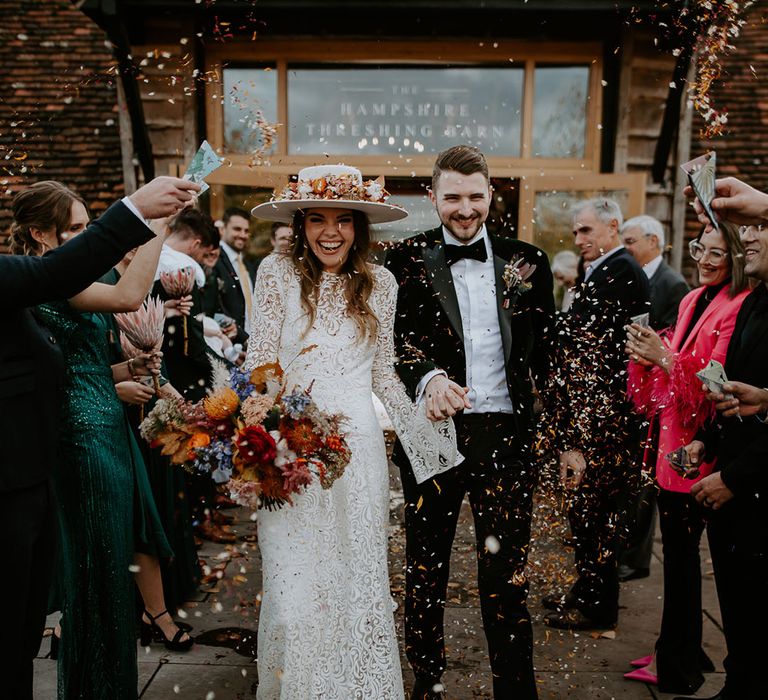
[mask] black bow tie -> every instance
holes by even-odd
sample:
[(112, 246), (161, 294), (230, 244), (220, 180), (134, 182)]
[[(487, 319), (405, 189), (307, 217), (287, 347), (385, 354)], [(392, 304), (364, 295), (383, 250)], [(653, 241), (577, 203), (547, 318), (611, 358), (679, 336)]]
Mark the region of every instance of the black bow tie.
[(445, 251), (446, 263), (449, 267), (460, 259), (472, 259), (483, 262), (487, 260), (487, 252), (484, 238), (481, 238), (471, 245), (463, 245), (445, 244)]

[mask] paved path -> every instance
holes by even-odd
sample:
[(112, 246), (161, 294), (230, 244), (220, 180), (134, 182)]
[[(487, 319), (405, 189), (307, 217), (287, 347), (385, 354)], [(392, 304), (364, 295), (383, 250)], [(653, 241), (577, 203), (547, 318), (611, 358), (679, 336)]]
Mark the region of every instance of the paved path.
[[(672, 697), (643, 684), (625, 681), (621, 675), (630, 669), (628, 660), (650, 652), (659, 626), (661, 601), (661, 547), (657, 537), (651, 577), (622, 584), (620, 625), (609, 639), (596, 634), (560, 632), (545, 627), (541, 621), (544, 611), (539, 602), (542, 595), (556, 589), (563, 575), (571, 572), (570, 554), (563, 546), (564, 528), (552, 502), (542, 497), (537, 500), (529, 572), (531, 583), (530, 606), (534, 621), (535, 661), (541, 700), (573, 699), (578, 700), (667, 700)], [(211, 568), (220, 567), (224, 575), (215, 584), (201, 587), (199, 594), (183, 611), (194, 628), (199, 643), (187, 654), (172, 653), (157, 645), (139, 651), (139, 689), (141, 700), (242, 700), (255, 697), (257, 684), (255, 631), (257, 627), (261, 578), (258, 545), (244, 541), (228, 546), (206, 543), (200, 554)], [(477, 595), (473, 527), (467, 503), (462, 508), (454, 551), (446, 621), (449, 668), (443, 679), (449, 700), (491, 699), (490, 675)], [(719, 669), (709, 676), (698, 696), (710, 697), (721, 687), (724, 644), (707, 550), (703, 552), (704, 584), (704, 647)], [(390, 528), (390, 565), (393, 595), (399, 606), (396, 614), (399, 634), (402, 630), (403, 560), (402, 502), (397, 477), (392, 471), (392, 518)], [(55, 699), (55, 662), (46, 658), (50, 644), (44, 640), (36, 666), (36, 700)], [(241, 537), (255, 534), (255, 525), (244, 510), (238, 510), (235, 530)], [(403, 658), (405, 688), (409, 691), (413, 678)]]

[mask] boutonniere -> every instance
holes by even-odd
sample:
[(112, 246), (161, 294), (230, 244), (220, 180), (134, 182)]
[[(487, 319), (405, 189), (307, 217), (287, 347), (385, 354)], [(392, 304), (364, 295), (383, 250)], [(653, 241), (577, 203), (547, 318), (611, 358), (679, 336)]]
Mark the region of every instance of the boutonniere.
[(508, 309), (516, 298), (527, 292), (532, 288), (532, 284), (528, 280), (536, 270), (536, 265), (531, 263), (525, 262), (523, 258), (513, 258), (505, 266), (502, 277), (505, 285), (505, 298), (503, 304), (503, 309)]

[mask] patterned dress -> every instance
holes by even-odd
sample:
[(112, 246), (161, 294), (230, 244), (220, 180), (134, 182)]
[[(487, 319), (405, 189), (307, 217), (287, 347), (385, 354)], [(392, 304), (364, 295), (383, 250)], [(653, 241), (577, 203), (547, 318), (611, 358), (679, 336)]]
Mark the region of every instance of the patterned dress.
[(135, 549), (154, 552), (165, 557), (172, 555), (159, 519), (141, 456), (115, 391), (108, 353), (109, 316), (75, 312), (65, 301), (39, 306), (35, 312), (61, 345), (67, 366), (66, 400), (62, 410), (59, 459), (54, 477), (60, 524), (61, 569), (58, 575), (62, 598), (62, 638), (58, 669), (58, 697), (62, 700), (86, 699), (133, 700), (137, 697), (136, 615), (134, 610), (135, 586), (130, 568)]
[(404, 697), (387, 564), (389, 484), (385, 445), (372, 400), (372, 390), (384, 404), (420, 479), (448, 468), (455, 463), (455, 435), (451, 421), (435, 425), (426, 420), (423, 407), (413, 406), (394, 370), (393, 327), (397, 286), (392, 274), (373, 265), (374, 289), (368, 302), (379, 321), (377, 337), (371, 342), (358, 339), (357, 326), (347, 312), (343, 276), (324, 272), (320, 285), (316, 317), (310, 329), (301, 303), (298, 273), (288, 256), (273, 253), (259, 265), (246, 368), (278, 360), (286, 373), (287, 388), (312, 386), (312, 396), (321, 410), (348, 416), (344, 427), (353, 457), (343, 476), (326, 491), (314, 483), (283, 509), (258, 511), (259, 542), (262, 556), (263, 592), (258, 635), (258, 699), (395, 700)]

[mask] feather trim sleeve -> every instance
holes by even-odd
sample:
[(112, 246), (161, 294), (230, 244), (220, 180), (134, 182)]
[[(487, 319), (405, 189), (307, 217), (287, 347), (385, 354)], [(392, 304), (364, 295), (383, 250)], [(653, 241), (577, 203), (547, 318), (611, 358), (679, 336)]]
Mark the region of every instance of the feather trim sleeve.
[(715, 415), (714, 403), (708, 400), (702, 388), (702, 382), (695, 374), (706, 366), (708, 360), (691, 353), (683, 352), (676, 355), (669, 374), (667, 402), (676, 419), (684, 428), (697, 430), (710, 421)]

